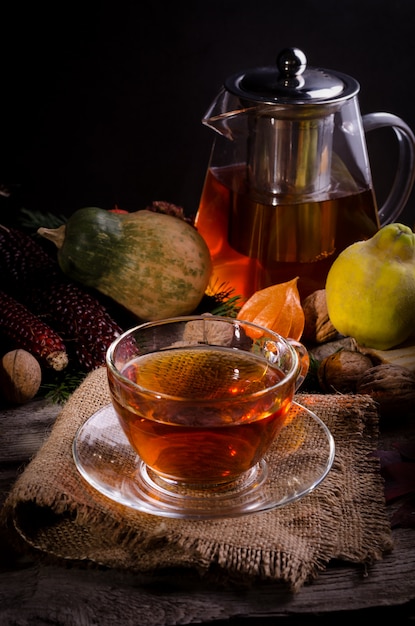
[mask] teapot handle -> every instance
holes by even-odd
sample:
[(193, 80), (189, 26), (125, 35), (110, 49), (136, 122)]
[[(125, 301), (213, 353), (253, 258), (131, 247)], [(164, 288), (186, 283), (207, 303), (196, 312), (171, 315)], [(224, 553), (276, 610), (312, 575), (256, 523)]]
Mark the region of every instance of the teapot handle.
[(395, 115), (381, 112), (363, 115), (362, 118), (364, 131), (366, 132), (383, 127), (392, 127), (396, 135), (399, 146), (398, 163), (394, 181), (390, 192), (383, 205), (379, 210), (380, 227), (396, 220), (401, 213), (408, 200), (415, 181), (415, 136), (411, 129), (402, 119)]

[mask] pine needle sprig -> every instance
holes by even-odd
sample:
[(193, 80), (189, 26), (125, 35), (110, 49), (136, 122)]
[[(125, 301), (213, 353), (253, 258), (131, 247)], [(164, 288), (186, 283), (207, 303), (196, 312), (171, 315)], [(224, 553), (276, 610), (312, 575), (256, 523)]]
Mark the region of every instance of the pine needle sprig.
[(204, 296), (200, 304), (195, 311), (196, 314), (209, 313), (216, 315), (230, 317), (236, 317), (241, 306), (240, 302), (242, 298), (240, 295), (231, 295), (235, 292), (233, 288), (224, 283), (214, 283), (213, 285), (209, 285)]
[(58, 404), (64, 404), (84, 380), (88, 373), (88, 372), (73, 368), (69, 369), (66, 369), (50, 378), (41, 384), (38, 394), (53, 403)]
[(240, 303), (241, 297), (237, 295), (232, 297), (231, 297), (226, 300), (219, 302), (219, 304), (211, 310), (212, 315), (215, 315), (231, 317), (236, 317), (240, 309)]
[(17, 217), (18, 227), (20, 227), (31, 231), (36, 232), (39, 227), (56, 228), (67, 222), (67, 218), (63, 215), (58, 215), (48, 212), (44, 212), (36, 210), (31, 210), (24, 207), (20, 209)]

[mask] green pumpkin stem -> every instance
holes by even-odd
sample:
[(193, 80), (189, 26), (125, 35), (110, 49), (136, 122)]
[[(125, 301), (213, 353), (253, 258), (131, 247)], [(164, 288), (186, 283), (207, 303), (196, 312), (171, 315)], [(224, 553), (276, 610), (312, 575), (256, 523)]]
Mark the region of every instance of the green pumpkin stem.
[(51, 241), (56, 245), (58, 249), (62, 248), (65, 238), (65, 234), (66, 228), (65, 223), (59, 227), (55, 229), (50, 229), (41, 227), (36, 231), (39, 235)]

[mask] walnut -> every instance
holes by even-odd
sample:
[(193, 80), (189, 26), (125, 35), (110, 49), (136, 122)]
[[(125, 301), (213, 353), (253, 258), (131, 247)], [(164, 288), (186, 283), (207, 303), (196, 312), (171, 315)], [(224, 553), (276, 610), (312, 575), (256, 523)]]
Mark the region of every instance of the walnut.
[(1, 357), (0, 364), (0, 392), (7, 401), (12, 404), (23, 404), (34, 398), (40, 387), (42, 379), (42, 373), (40, 365), (36, 358), (30, 353), (22, 349), (17, 349), (8, 352)]
[(337, 392), (342, 393), (355, 393), (357, 382), (365, 371), (374, 366), (370, 358), (356, 351), (348, 350), (341, 350), (324, 358), (320, 364), (317, 373), (319, 383), (322, 390), (331, 393)]
[(408, 368), (392, 364), (379, 364), (365, 371), (357, 382), (356, 389), (357, 393), (370, 395), (378, 404), (380, 413), (388, 416), (393, 414), (397, 416), (402, 413), (415, 411), (415, 373), (410, 371)]
[[(355, 339), (351, 337), (343, 337), (343, 338), (315, 346), (309, 348), (308, 350), (310, 355), (316, 360), (320, 362), (325, 358), (341, 350), (358, 351), (358, 345)], [(370, 358), (372, 358), (369, 354)]]
[[(200, 319), (187, 322), (183, 334), (183, 341), (192, 344), (196, 344), (204, 342), (208, 342), (209, 344), (221, 346), (230, 346), (234, 335), (234, 326), (221, 321), (213, 321), (209, 324), (204, 324), (203, 320)], [(205, 314), (201, 317), (211, 317), (211, 314)]]
[(327, 306), (325, 288), (314, 292), (305, 298), (302, 302), (302, 307), (304, 311), (305, 319), (305, 324), (302, 339), (313, 343), (324, 343), (333, 339), (338, 335), (338, 331), (334, 327), (329, 318)]

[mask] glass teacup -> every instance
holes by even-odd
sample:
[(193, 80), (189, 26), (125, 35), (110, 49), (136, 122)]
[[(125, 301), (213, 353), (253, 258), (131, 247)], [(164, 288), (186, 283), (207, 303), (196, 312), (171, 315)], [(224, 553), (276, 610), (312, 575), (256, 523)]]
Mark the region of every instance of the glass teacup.
[(294, 394), (306, 376), (309, 363), (307, 350), (301, 343), (284, 338), (275, 333), (249, 323), (229, 318), (203, 315), (166, 319), (142, 324), (125, 332), (112, 343), (107, 352), (107, 371), (112, 403), (121, 426), (131, 445), (142, 461), (142, 470), (153, 487), (171, 489), (171, 484), (199, 490), (231, 487), (248, 479), (253, 480), (256, 468), (287, 421)]

